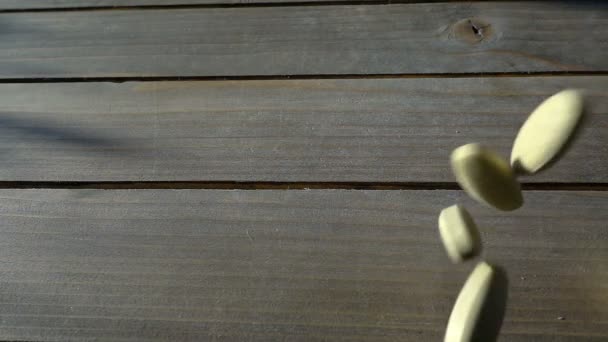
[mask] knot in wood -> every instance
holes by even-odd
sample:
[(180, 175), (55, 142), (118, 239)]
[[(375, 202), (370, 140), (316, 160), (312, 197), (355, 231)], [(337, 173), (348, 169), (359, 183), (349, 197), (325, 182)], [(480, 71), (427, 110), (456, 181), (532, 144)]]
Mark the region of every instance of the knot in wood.
[(490, 41), (494, 34), (492, 25), (481, 19), (477, 18), (466, 18), (459, 21), (452, 25), (451, 36), (455, 39), (472, 45)]

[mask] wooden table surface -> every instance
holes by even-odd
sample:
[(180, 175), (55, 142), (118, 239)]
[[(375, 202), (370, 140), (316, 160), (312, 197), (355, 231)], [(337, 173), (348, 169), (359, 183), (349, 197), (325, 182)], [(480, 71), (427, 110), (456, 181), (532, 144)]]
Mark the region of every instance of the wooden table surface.
[[(0, 341), (185, 341), (440, 341), (453, 303), (474, 262), (453, 266), (443, 251), (436, 228), (440, 209), (458, 202), (468, 207), (481, 227), (484, 245), (483, 258), (506, 268), (509, 278), (509, 301), (500, 341), (608, 341), (608, 2), (461, 2), (281, 0), (0, 0)], [(459, 189), (449, 169), (449, 153), (459, 145), (478, 141), (508, 156), (514, 136), (529, 113), (542, 99), (566, 87), (585, 88), (589, 111), (580, 135), (563, 159), (541, 174), (523, 178), (525, 204), (519, 211), (504, 213), (478, 205)]]

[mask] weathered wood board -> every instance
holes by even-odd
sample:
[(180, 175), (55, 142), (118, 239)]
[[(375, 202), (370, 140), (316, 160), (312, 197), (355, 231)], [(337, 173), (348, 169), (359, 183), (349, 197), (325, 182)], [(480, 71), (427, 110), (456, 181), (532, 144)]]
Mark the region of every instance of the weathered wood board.
[[(81, 9), (107, 7), (122, 7), (145, 6), (179, 6), (202, 5), (241, 5), (272, 4), (313, 3), (328, 3), (352, 2), (352, 0), (0, 0), (0, 10), (40, 10), (55, 9), (59, 10), (64, 9)], [(388, 0), (367, 0), (366, 2), (388, 3)], [(434, 2), (444, 2), (438, 0)], [(412, 3), (418, 2), (413, 0)]]
[[(271, 3), (281, 4), (298, 3), (304, 2), (308, 3), (319, 2), (317, 3), (330, 2), (334, 3), (339, 2), (347, 2), (351, 0), (259, 0), (0, 0), (0, 10), (29, 10), (52, 9), (62, 9), (112, 7), (147, 6), (174, 6), (191, 5), (242, 4), (246, 5), (260, 3), (266, 4)], [(389, 1), (383, 0), (371, 0), (370, 2), (376, 1), (379, 3)]]
[(590, 114), (578, 140), (563, 158), (549, 170), (524, 180), (531, 182), (570, 182), (587, 183), (608, 182), (608, 76), (588, 77), (411, 78), (397, 79), (220, 81), (190, 82), (5, 84), (0, 86), (0, 181), (174, 181), (441, 182), (454, 181), (449, 165), (449, 155), (456, 146), (471, 142), (482, 142), (507, 157), (517, 131), (528, 115), (544, 98), (566, 87), (587, 88)]
[(473, 263), (453, 267), (443, 251), (438, 237), (436, 217), (441, 208), (458, 202), (469, 206), (483, 233), (485, 259), (506, 267), (510, 280), (509, 306), (502, 334), (505, 341), (600, 341), (608, 339), (608, 297), (606, 293), (608, 246), (608, 192), (525, 192), (525, 207), (508, 215), (475, 205), (460, 191), (232, 191), (200, 190), (0, 190), (0, 318), (0, 340), (60, 340), (87, 339), (261, 341), (297, 340), (440, 341), (452, 304)]
[(605, 38), (608, 34), (608, 3), (587, 4), (530, 2), (496, 3), (473, 2), (469, 3), (427, 3), (415, 4), (264, 7), (142, 10), (126, 10), (11, 13), (0, 14), (0, 78), (190, 76), (213, 76), (353, 74), (500, 73), (515, 73), (569, 71), (608, 71), (608, 49)]

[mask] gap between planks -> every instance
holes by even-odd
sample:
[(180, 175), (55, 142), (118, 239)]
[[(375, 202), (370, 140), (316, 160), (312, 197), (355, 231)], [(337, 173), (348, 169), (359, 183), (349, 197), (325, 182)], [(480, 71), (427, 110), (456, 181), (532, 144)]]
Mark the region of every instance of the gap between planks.
[[(75, 182), (63, 181), (0, 181), (0, 189), (97, 189), (118, 190), (141, 189), (172, 189), (176, 190), (185, 189), (218, 190), (307, 190), (311, 189), (320, 190), (461, 190), (456, 182), (269, 182), (211, 181), (121, 181), (99, 182), (79, 181)], [(566, 183), (546, 182), (544, 183), (522, 183), (522, 190), (527, 191), (608, 191), (608, 183)]]
[(604, 76), (608, 76), (608, 70), (596, 70), (592, 71), (577, 71), (525, 72), (493, 72), (471, 73), (424, 73), (416, 74), (408, 73), (400, 74), (396, 73), (388, 74), (325, 74), (309, 75), (305, 74), (283, 75), (253, 75), (231, 76), (153, 76), (130, 77), (128, 76), (122, 77), (61, 77), (25, 78), (0, 78), (0, 84), (25, 83), (97, 83), (101, 82), (114, 83), (137, 82), (155, 82), (212, 81), (253, 81), (276, 80), (307, 80), (342, 79), (346, 80), (351, 79), (405, 79), (428, 78), (478, 78), (501, 77), (559, 77)]

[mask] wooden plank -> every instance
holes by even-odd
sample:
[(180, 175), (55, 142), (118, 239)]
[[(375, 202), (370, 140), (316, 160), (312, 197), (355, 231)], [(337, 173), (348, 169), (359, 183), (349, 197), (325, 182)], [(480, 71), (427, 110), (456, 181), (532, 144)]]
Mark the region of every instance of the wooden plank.
[(469, 142), (482, 142), (507, 157), (516, 132), (527, 116), (544, 98), (566, 87), (587, 88), (591, 113), (579, 139), (561, 161), (547, 171), (524, 180), (528, 182), (608, 182), (608, 76), (588, 77), (411, 78), (397, 79), (230, 81), (31, 84), (0, 84), (0, 152), (2, 156), (0, 181), (272, 181), (445, 182), (454, 180), (449, 165), (449, 154), (456, 147)]
[[(312, 2), (347, 2), (352, 0), (257, 0), (0, 0), (0, 10), (17, 10), (40, 9), (58, 9), (79, 8), (102, 7), (148, 6), (196, 5), (231, 4), (275, 3)], [(372, 0), (370, 1), (389, 2), (384, 0)]]
[(0, 42), (0, 78), (77, 77), (207, 76), (353, 74), (519, 72), (531, 72), (608, 70), (608, 47), (604, 38), (608, 33), (608, 3), (591, 6), (563, 3), (525, 2), (499, 3), (399, 4), (387, 5), (219, 8), (162, 10), (88, 11), (25, 13), (6, 13), (0, 15), (4, 35)]
[(441, 208), (456, 202), (468, 205), (482, 230), (486, 258), (505, 267), (510, 278), (510, 295), (503, 336), (507, 341), (604, 341), (608, 336), (608, 277), (607, 192), (527, 192), (525, 207), (509, 215), (479, 207), (459, 191), (227, 191), (205, 190), (0, 190), (0, 340), (72, 340), (76, 339), (131, 340), (312, 341), (316, 340), (413, 341), (439, 341), (457, 292), (474, 263), (453, 266), (443, 252), (436, 229), (436, 217)]

